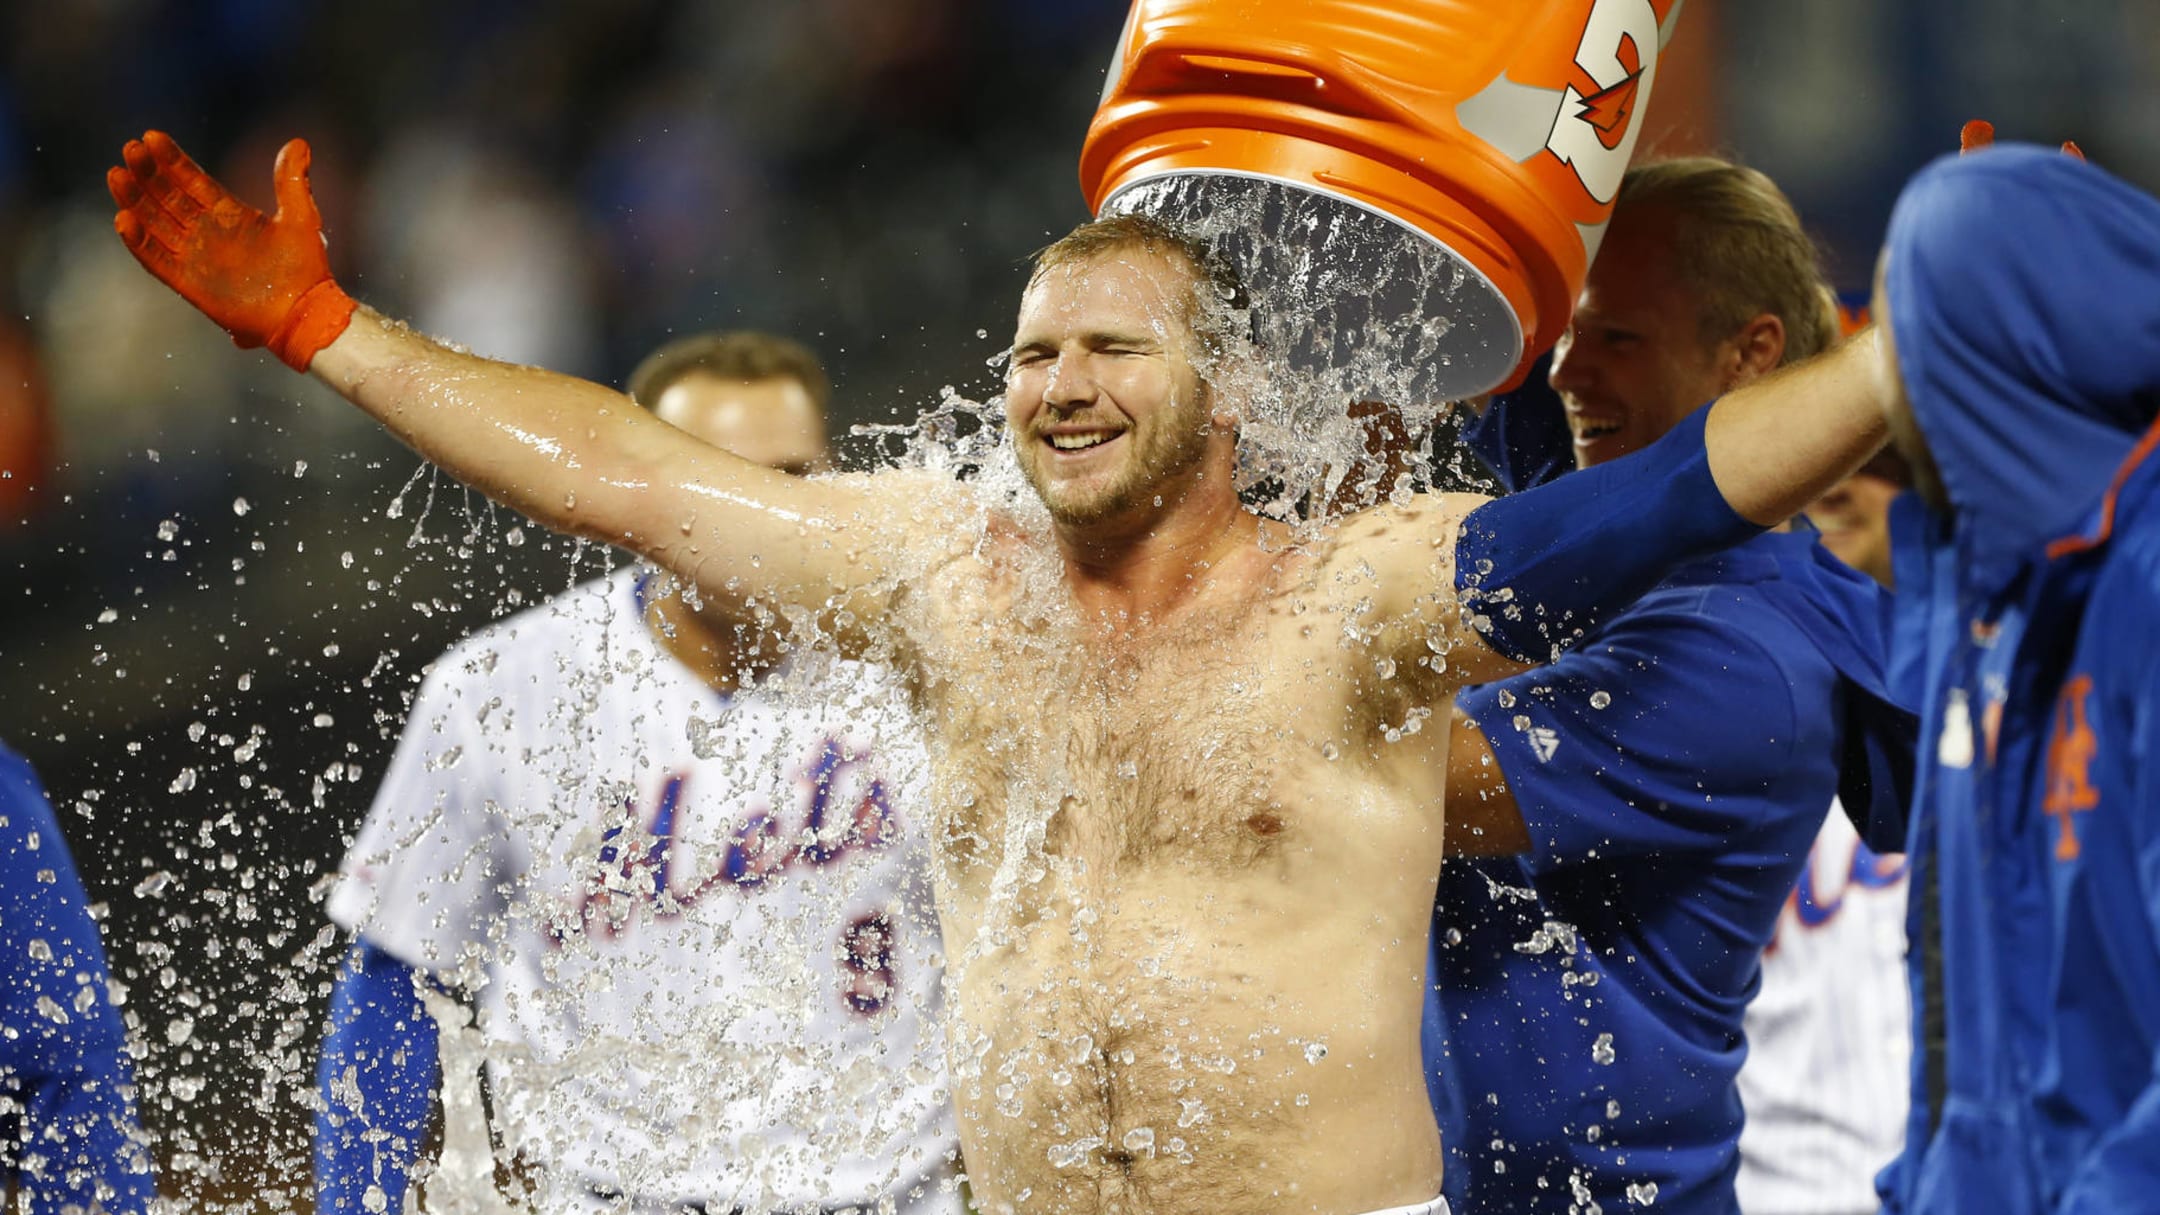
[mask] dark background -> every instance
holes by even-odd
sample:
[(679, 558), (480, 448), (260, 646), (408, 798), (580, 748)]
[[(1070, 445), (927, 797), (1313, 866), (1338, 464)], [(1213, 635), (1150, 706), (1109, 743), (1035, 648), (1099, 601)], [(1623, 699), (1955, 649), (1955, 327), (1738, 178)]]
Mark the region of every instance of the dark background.
[[(537, 532), (436, 474), (311, 382), (228, 342), (134, 266), (111, 232), (101, 175), (128, 136), (164, 128), (245, 197), (267, 204), (271, 155), (291, 134), (310, 138), (338, 277), (359, 298), (481, 352), (617, 382), (644, 351), (669, 335), (717, 326), (765, 327), (810, 341), (831, 361), (839, 425), (909, 419), (948, 384), (985, 398), (1031, 251), (1085, 217), (1074, 165), (1125, 5), (1112, 0), (111, 0), (36, 5), (16, 0), (0, 12), (0, 419), (43, 418), (52, 441), (44, 476), (1, 485), (0, 735), (41, 767), (105, 926), (137, 1044), (166, 1192), (195, 1210), (304, 1210), (308, 1088), (329, 963), (343, 951), (321, 918), (320, 889), (363, 811), (421, 666), (459, 633), (620, 560)], [(2160, 5), (2131, 0), (2031, 4), (1997, 0), (1820, 0), (1780, 5), (1690, 0), (1646, 117), (1645, 150), (1725, 150), (1779, 178), (1820, 237), (1842, 286), (1863, 286), (1896, 185), (1981, 115), (2008, 138), (2079, 139), (2091, 157), (2151, 190), (2160, 171)]]

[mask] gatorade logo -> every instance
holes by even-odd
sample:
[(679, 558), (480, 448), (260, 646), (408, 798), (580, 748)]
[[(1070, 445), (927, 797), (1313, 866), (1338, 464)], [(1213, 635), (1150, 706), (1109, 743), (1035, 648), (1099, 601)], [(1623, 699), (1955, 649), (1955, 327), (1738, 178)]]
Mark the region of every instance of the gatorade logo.
[(1612, 203), (1631, 156), (1640, 127), (1634, 121), (1639, 99), (1648, 95), (1654, 82), (1656, 57), (1660, 41), (1660, 22), (1650, 0), (1595, 0), (1587, 19), (1573, 61), (1587, 79), (1568, 83), (1545, 147), (1572, 169), (1588, 194), (1600, 205)]

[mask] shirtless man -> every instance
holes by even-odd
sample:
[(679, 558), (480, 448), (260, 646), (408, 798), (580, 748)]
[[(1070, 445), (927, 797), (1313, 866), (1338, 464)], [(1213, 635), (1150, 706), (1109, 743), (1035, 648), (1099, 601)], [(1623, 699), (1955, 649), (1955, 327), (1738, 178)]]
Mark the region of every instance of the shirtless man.
[[(1439, 1212), (1440, 1147), (1420, 1076), (1419, 1027), (1430, 909), (1440, 864), (1448, 702), (1457, 687), (1503, 675), (1653, 582), (1664, 567), (1791, 515), (1883, 441), (1872, 342), (1733, 395), (1640, 456), (1498, 503), (1455, 494), (1384, 506), (1301, 536), (1244, 510), (1233, 487), (1238, 402), (1220, 368), (1239, 353), (1203, 253), (1156, 226), (1127, 220), (1085, 226), (1044, 253), (1022, 300), (1005, 398), (1011, 455), (1033, 495), (905, 473), (796, 480), (686, 439), (603, 386), (456, 353), (353, 303), (329, 278), (300, 141), (280, 155), (275, 218), (237, 202), (160, 134), (149, 133), (109, 175), (120, 236), (146, 267), (235, 335), (319, 376), (431, 460), (547, 526), (627, 547), (696, 582), (716, 612), (778, 611), (812, 619), (846, 650), (886, 658), (912, 682), (932, 730), (937, 896), (949, 960), (951, 1065), (965, 1156), (985, 1212)], [(1481, 575), (1484, 618), (1467, 613), (1464, 590)]]

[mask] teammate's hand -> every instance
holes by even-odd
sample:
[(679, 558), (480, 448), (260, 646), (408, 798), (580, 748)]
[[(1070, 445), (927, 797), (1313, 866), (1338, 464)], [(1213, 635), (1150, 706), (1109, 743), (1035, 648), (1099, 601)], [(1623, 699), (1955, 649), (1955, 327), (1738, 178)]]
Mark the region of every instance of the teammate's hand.
[(108, 187), (119, 209), (113, 225), (125, 244), (146, 269), (225, 329), (242, 349), (265, 346), (295, 370), (306, 370), (314, 355), (345, 330), (356, 305), (331, 279), (319, 213), (307, 183), (311, 154), (306, 141), (294, 138), (279, 152), (274, 171), (277, 212), (270, 216), (240, 201), (199, 167), (167, 134), (152, 130), (123, 148), (124, 165), (108, 169)]

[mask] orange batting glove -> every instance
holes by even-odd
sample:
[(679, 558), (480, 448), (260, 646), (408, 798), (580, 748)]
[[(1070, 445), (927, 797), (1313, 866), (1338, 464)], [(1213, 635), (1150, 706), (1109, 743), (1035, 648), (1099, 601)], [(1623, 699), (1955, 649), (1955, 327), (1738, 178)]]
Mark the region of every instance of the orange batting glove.
[(330, 277), (320, 215), (307, 183), (311, 152), (305, 140), (293, 139), (280, 150), (274, 171), (277, 212), (270, 216), (240, 201), (199, 167), (167, 134), (152, 130), (123, 148), (124, 165), (108, 169), (107, 185), (119, 209), (113, 226), (125, 244), (146, 269), (226, 330), (241, 348), (265, 346), (295, 370), (306, 371), (314, 355), (344, 332), (357, 305)]

